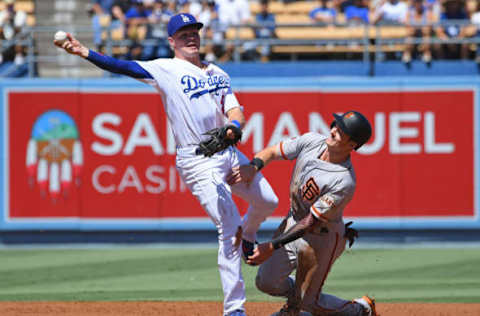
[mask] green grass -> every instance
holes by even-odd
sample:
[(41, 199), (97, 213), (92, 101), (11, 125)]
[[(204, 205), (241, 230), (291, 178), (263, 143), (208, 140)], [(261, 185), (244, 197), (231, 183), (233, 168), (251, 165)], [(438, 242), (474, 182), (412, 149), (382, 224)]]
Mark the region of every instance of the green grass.
[[(161, 301), (180, 300), (198, 300), (219, 301), (223, 300), (217, 265), (217, 249), (192, 249), (128, 248), (124, 249), (0, 250), (0, 301), (14, 300), (23, 301), (49, 300), (54, 301), (94, 301), (157, 300)], [(382, 302), (420, 301), (425, 302), (480, 302), (480, 249), (384, 249), (372, 250), (363, 249), (346, 252), (334, 265), (323, 291), (349, 299), (369, 293)], [(262, 301), (281, 300), (260, 293), (255, 287), (254, 280), (257, 267), (243, 266), (248, 301)]]

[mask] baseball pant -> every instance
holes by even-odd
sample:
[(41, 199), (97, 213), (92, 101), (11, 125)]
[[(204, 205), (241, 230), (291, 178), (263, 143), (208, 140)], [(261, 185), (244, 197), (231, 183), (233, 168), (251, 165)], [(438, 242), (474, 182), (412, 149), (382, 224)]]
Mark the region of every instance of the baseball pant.
[[(272, 256), (259, 267), (256, 279), (257, 288), (263, 292), (275, 296), (286, 296), (288, 303), (298, 305), (301, 309), (309, 312), (315, 316), (362, 316), (364, 312), (364, 307), (355, 302), (345, 300), (329, 294), (322, 293), (322, 288), (328, 274), (334, 262), (344, 252), (346, 240), (344, 236), (344, 222), (328, 223), (328, 231), (307, 234), (302, 238), (296, 240), (275, 251)], [(284, 232), (296, 224), (295, 220), (289, 216)], [(296, 268), (295, 278), (290, 277), (290, 273)]]
[(198, 200), (217, 228), (219, 245), (218, 258), (218, 263), (224, 296), (224, 314), (228, 313), (238, 309), (244, 309), (245, 295), (244, 283), (241, 271), (241, 258), (239, 249), (233, 248), (233, 241), (238, 227), (242, 225), (242, 219), (232, 198), (232, 191), (251, 204), (249, 208), (244, 226), (250, 234), (255, 235), (256, 231), (263, 220), (271, 213), (278, 203), (278, 199), (268, 183), (260, 173), (249, 187), (242, 185), (229, 186), (225, 181), (232, 168), (240, 164), (248, 163), (248, 159), (235, 148), (229, 148), (208, 158), (195, 154), (195, 147), (190, 147), (177, 149), (176, 165), (181, 178), (192, 193)]

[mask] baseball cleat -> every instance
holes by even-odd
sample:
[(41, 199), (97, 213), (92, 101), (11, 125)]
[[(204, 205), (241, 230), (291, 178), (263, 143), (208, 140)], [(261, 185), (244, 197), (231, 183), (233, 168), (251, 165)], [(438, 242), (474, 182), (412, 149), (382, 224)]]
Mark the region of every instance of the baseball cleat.
[(370, 296), (363, 296), (363, 297), (359, 299), (355, 299), (354, 301), (358, 303), (364, 307), (365, 311), (365, 316), (381, 316), (376, 312), (375, 299), (373, 298), (368, 297)]
[(246, 316), (246, 315), (244, 311), (239, 309), (240, 310), (236, 310), (225, 315), (226, 316)]

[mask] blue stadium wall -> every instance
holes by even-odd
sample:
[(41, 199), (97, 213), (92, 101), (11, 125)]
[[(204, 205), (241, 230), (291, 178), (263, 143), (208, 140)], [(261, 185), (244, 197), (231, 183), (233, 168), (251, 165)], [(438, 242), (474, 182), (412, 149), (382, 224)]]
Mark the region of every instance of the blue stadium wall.
[(417, 60), (411, 62), (408, 66), (401, 62), (394, 61), (374, 62), (347, 61), (295, 62), (276, 62), (264, 63), (252, 62), (230, 63), (223, 66), (232, 77), (298, 77), (321, 76), (334, 76), (387, 77), (393, 76), (405, 78), (422, 77), (468, 76), (476, 76), (480, 74), (480, 67), (474, 62), (469, 60), (461, 61), (434, 61), (429, 65)]

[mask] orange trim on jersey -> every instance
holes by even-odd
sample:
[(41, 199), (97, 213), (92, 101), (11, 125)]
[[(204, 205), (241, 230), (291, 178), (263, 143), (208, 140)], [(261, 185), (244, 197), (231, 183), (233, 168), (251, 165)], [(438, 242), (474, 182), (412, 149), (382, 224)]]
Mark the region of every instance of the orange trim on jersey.
[(316, 218), (323, 222), (328, 222), (328, 218), (327, 218), (316, 208), (315, 207), (313, 204), (311, 207), (311, 209), (313, 212)]
[(281, 155), (283, 158), (283, 159), (288, 160), (288, 159), (285, 154), (283, 148), (283, 142), (284, 141), (280, 142), (279, 146)]

